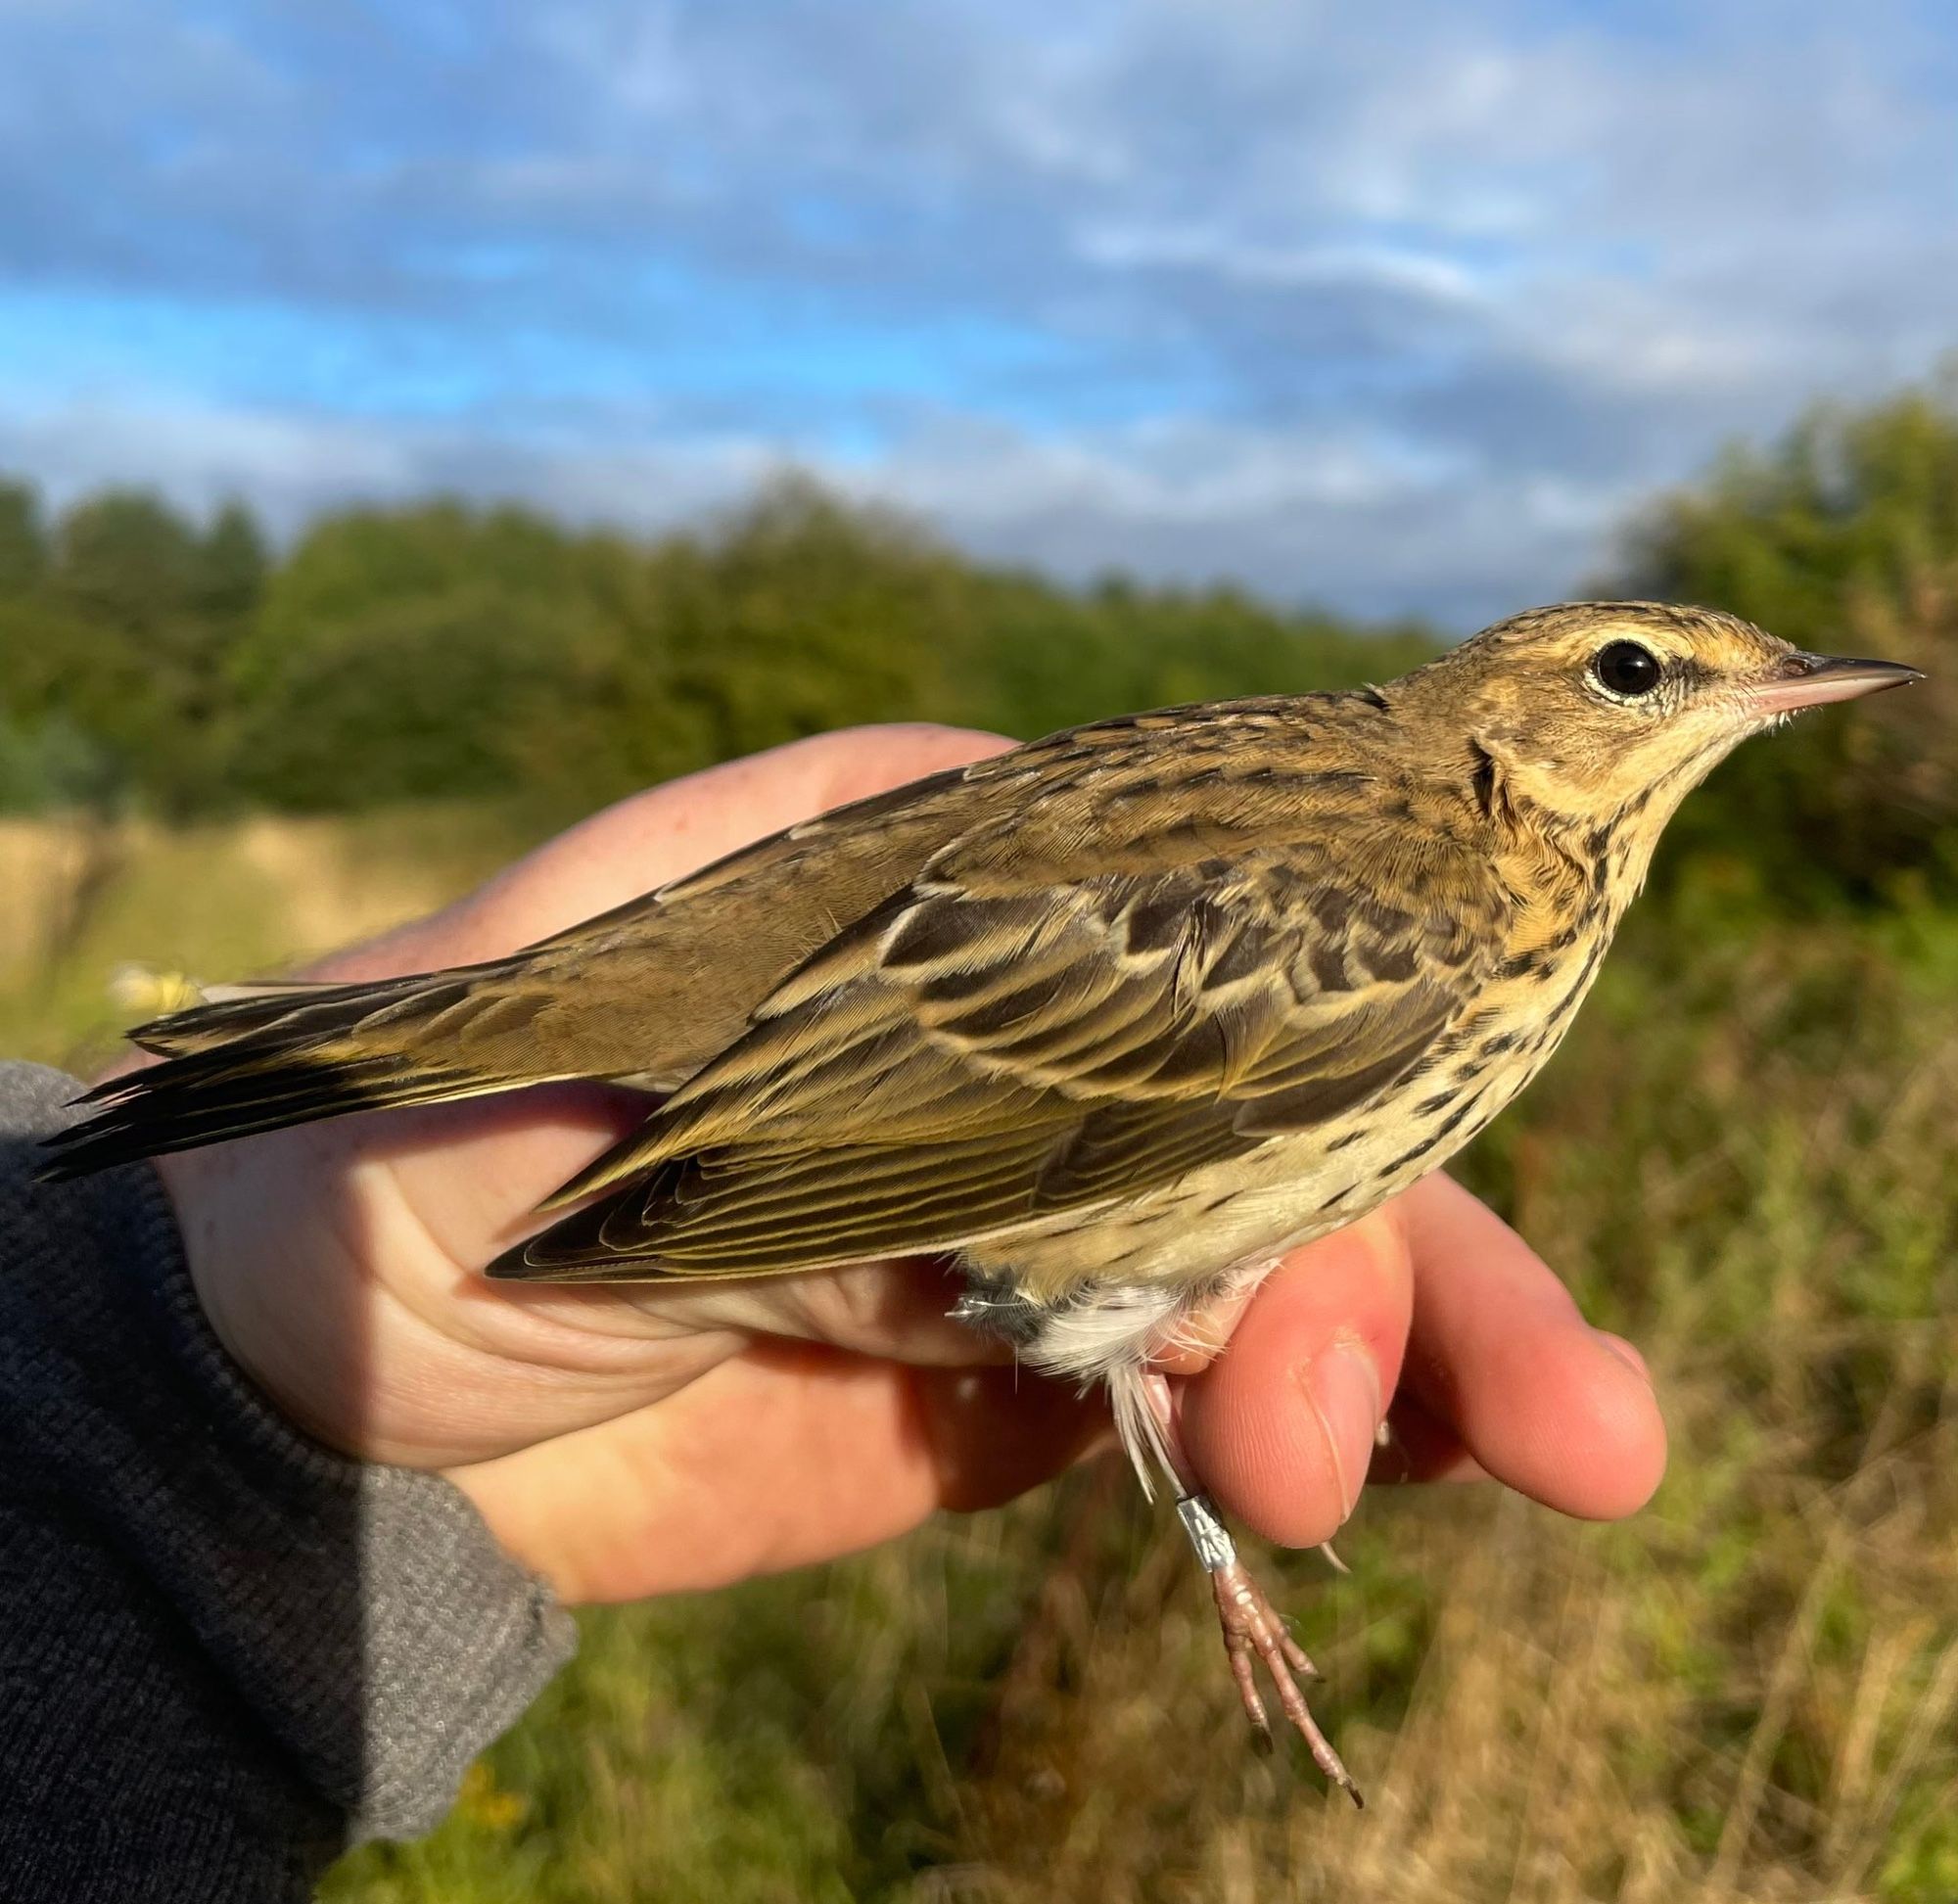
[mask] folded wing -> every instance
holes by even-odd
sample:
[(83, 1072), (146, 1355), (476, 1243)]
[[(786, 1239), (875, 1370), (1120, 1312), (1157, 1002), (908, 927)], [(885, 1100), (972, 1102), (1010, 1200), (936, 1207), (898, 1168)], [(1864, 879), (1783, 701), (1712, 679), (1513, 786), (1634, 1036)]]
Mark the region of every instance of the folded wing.
[(1358, 805), (1304, 838), (1225, 853), (1189, 821), (1188, 797), (1173, 807), (1180, 832), (1146, 853), (1078, 836), (1075, 854), (1002, 853), (994, 838), (962, 840), (939, 856), (916, 882), (832, 940), (769, 995), (742, 1037), (686, 1083), (638, 1132), (563, 1187), (553, 1208), (607, 1194), (502, 1258), (494, 1274), (535, 1278), (752, 1275), (942, 1248), (1138, 1195), (1284, 1135), (1324, 1125), (1419, 1070), (1437, 1038), (1477, 990), (1500, 898), (1484, 863), (1443, 837), (1386, 840)]

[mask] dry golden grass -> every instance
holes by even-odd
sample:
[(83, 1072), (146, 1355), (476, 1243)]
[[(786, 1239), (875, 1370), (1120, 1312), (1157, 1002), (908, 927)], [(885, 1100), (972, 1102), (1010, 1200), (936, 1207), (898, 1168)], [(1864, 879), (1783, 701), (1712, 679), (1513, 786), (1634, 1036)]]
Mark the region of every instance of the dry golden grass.
[[(1307, 1769), (1251, 1757), (1182, 1539), (1101, 1467), (1004, 1512), (937, 1525), (893, 1550), (740, 1592), (587, 1616), (582, 1657), (478, 1772), (449, 1825), (425, 1844), (358, 1853), (328, 1883), (338, 1904), (672, 1899), (1276, 1900), (1661, 1904), (1958, 1898), (1958, 920), (1928, 914), (1809, 926), (1735, 925), (1712, 887), (1636, 929), (1552, 1073), (1469, 1159), (1469, 1174), (1576, 1284), (1594, 1319), (1632, 1333), (1652, 1358), (1675, 1438), (1671, 1476), (1653, 1509), (1620, 1528), (1582, 1528), (1483, 1488), (1373, 1494), (1340, 1546), (1355, 1574), (1337, 1581), (1311, 1556), (1279, 1562), (1303, 1639), (1329, 1676), (1318, 1704), (1370, 1795), (1364, 1816), (1326, 1800)], [(380, 844), (412, 840), (418, 820), (134, 839), (62, 933), (16, 910), (0, 948), (0, 1035), (10, 1048), (52, 1056), (102, 1033), (106, 974), (124, 957), (212, 974), (265, 965), (440, 900), (494, 858), (494, 831), (443, 818), (426, 870)], [(70, 848), (0, 831), (0, 874), (18, 894)]]
[(460, 805), (417, 809), (410, 819), (385, 813), (352, 820), (262, 816), (173, 830), (141, 820), (0, 818), (0, 1050), (48, 1062), (81, 1062), (112, 1047), (120, 1021), (113, 982), (127, 963), (203, 979), (287, 969), (307, 957), (415, 916), (495, 868), (520, 842), (510, 814)]

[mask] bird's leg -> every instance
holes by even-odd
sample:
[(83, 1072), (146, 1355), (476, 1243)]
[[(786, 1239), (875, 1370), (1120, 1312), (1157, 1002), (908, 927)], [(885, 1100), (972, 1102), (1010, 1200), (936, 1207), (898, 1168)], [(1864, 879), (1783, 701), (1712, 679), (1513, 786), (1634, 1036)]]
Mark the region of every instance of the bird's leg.
[(1317, 1670), (1244, 1565), (1212, 1502), (1200, 1487), (1181, 1443), (1166, 1378), (1152, 1370), (1142, 1376), (1145, 1397), (1161, 1436), (1160, 1449), (1178, 1489), (1176, 1510), (1199, 1560), (1211, 1579), (1226, 1652), (1242, 1703), (1263, 1750), (1271, 1750), (1272, 1735), (1267, 1709), (1256, 1684), (1254, 1658), (1265, 1665), (1283, 1714), (1306, 1742), (1325, 1776), (1347, 1793), (1357, 1807), (1365, 1805), (1360, 1789), (1312, 1715), (1295, 1675), (1317, 1678)]

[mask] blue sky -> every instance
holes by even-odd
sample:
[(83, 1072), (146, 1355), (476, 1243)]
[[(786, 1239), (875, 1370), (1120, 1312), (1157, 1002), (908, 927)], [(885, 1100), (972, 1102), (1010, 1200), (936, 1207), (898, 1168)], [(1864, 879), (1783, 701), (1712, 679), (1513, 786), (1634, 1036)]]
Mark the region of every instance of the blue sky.
[(61, 495), (106, 479), (150, 482), (192, 504), (242, 491), (286, 528), (326, 502), (451, 488), (632, 524), (664, 524), (723, 503), (789, 461), (922, 514), (965, 546), (1081, 577), (1116, 564), (1158, 578), (1236, 577), (1274, 595), (1467, 626), (1597, 574), (1629, 509), (1738, 436), (1773, 433), (1812, 396), (1863, 395), (1924, 373), (1958, 342), (1958, 11), (1945, 0), (1492, 0), (870, 3), (866, 0), (0, 0), (0, 461)]

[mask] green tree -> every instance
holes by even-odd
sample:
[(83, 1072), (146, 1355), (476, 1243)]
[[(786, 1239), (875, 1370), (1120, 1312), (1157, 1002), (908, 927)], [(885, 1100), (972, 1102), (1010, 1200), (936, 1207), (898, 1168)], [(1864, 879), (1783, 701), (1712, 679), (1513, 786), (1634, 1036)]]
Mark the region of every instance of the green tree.
[(579, 550), (584, 611), (567, 646), (572, 671), (554, 707), (539, 709), (526, 734), (528, 777), (567, 808), (583, 807), (687, 768), (858, 720), (974, 718), (951, 690), (949, 659), (971, 635), (971, 569), (907, 523), (885, 512), (851, 509), (802, 479), (788, 479), (701, 534), (673, 534), (647, 548), (592, 537)]
[(226, 502), (199, 540), (193, 585), (193, 600), (196, 608), (215, 622), (243, 626), (259, 608), (271, 565), (267, 540), (255, 516), (241, 501)]
[(560, 705), (586, 595), (579, 538), (530, 512), (441, 502), (403, 509), (348, 511), (316, 523), (268, 580), (239, 650), (232, 682), (242, 707), (232, 781), (248, 796), (270, 804), (310, 809), (354, 807), (412, 797), (509, 791), (528, 731)]
[(1949, 380), (1860, 409), (1819, 407), (1771, 447), (1732, 449), (1701, 485), (1661, 499), (1633, 531), (1619, 586), (1630, 592), (1723, 606), (1806, 648), (1903, 659), (1926, 670), (1927, 683), (1831, 722), (1807, 721), (1794, 742), (1744, 750), (1681, 814), (1665, 864), (1711, 854), (1750, 863), (1781, 904), (1811, 905), (1837, 898), (1859, 900), (1913, 887), (1946, 892), (1958, 887), (1958, 763), (1948, 743), (1958, 705), (1958, 383)]
[(1433, 650), (1418, 629), (1373, 635), (1321, 616), (1283, 613), (1232, 589), (1151, 590), (1117, 578), (1084, 591), (964, 558), (899, 514), (852, 505), (793, 476), (705, 529), (645, 540), (608, 532), (573, 532), (532, 511), (442, 501), (324, 516), (280, 559), (246, 509), (230, 503), (202, 529), (147, 494), (114, 489), (77, 503), (41, 543), (30, 492), (13, 497), (22, 589), (0, 599), (0, 717), (10, 723), (14, 785), (48, 781), (47, 762), (81, 758), (35, 737), (57, 720), (119, 784), (169, 813), (239, 799), (314, 811), (435, 795), (528, 791), (556, 813), (576, 810), (705, 763), (854, 721), (932, 718), (1032, 734), (1085, 719), (1171, 702), (1385, 678)]
[(34, 605), (34, 626), (22, 637), (32, 652), (37, 700), (74, 723), (116, 764), (117, 780), (138, 789), (166, 813), (188, 813), (216, 799), (224, 778), (233, 702), (227, 677), (243, 623), (238, 616), (215, 617), (208, 594), (205, 541), (186, 519), (151, 494), (113, 489), (76, 503), (57, 524), (49, 569)]
[(466, 584), (440, 592), (381, 603), (335, 626), (331, 639), (308, 644), (269, 678), (243, 720), (233, 782), (247, 796), (285, 808), (335, 811), (435, 796), (511, 793), (536, 706), (548, 700), (565, 630), (560, 614), (540, 603)]
[(1014, 733), (1034, 733), (1109, 714), (1214, 698), (1341, 687), (1387, 679), (1433, 656), (1439, 644), (1431, 633), (1415, 627), (1366, 630), (1314, 612), (1285, 613), (1228, 586), (1202, 590), (1143, 589), (1114, 578), (1086, 592), (1064, 591), (1036, 577), (980, 573), (974, 577), (976, 639), (961, 657), (961, 692), (968, 708), (986, 710), (982, 718)]
[(19, 482), (0, 481), (0, 602), (15, 600), (38, 590), (45, 578), (49, 559), (48, 540), (38, 494), (32, 487)]

